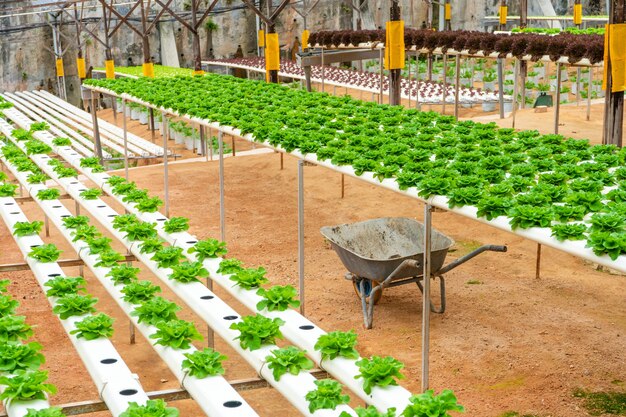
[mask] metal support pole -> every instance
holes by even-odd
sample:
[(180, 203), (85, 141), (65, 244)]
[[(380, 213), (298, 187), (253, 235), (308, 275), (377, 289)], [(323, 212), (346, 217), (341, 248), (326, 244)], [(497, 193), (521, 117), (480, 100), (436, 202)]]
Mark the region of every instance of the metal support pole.
[(101, 166), (103, 162), (102, 148), (101, 146), (100, 135), (96, 110), (97, 102), (96, 97), (96, 93), (91, 89), (91, 110), (93, 127), (94, 143), (94, 155), (98, 158)]
[(165, 216), (169, 218), (169, 189), (168, 166), (167, 141), (169, 134), (169, 127), (166, 121), (166, 116), (164, 112), (162, 114), (162, 123), (164, 123), (165, 133), (163, 136), (163, 152), (164, 176), (165, 212)]
[(536, 272), (535, 277), (536, 279), (540, 279), (540, 273), (541, 259), (541, 255), (542, 245), (540, 244), (537, 245), (536, 260)]
[(126, 105), (126, 100), (122, 98), (122, 107), (124, 116), (123, 119), (123, 133), (124, 155), (124, 165), (125, 177), (127, 181), (129, 177), (128, 168), (128, 155), (127, 132), (127, 128)]
[(447, 54), (443, 53), (443, 73), (442, 94), (442, 114), (444, 114), (445, 116), (446, 108), (447, 84)]
[(557, 71), (557, 77), (556, 94), (556, 99), (554, 117), (554, 134), (558, 134), (559, 126), (560, 100), (561, 78), (561, 64), (557, 63), (556, 67)]
[(433, 207), (427, 202), (424, 207), (424, 245), (423, 268), (423, 297), (422, 320), (422, 372), (421, 391), (424, 392), (429, 389), (429, 353), (430, 331), (430, 290), (431, 268), (431, 248), (432, 226), (432, 215)]
[(515, 59), (514, 64), (514, 92), (512, 112), (512, 128), (515, 128), (516, 115), (517, 111), (517, 97), (518, 93), (519, 75), (519, 68), (520, 64), (518, 59)]
[(305, 66), (303, 68), (305, 76), (306, 89), (309, 93), (310, 92), (312, 91), (311, 76), (311, 66)]
[(580, 95), (580, 87), (581, 71), (582, 71), (580, 67), (577, 68), (576, 81), (576, 101), (578, 107), (579, 105), (581, 93)]
[(421, 109), (421, 106), (419, 98), (420, 94), (420, 74), (419, 69), (420, 67), (419, 62), (419, 58), (420, 54), (418, 51), (416, 54), (416, 109)]
[(200, 125), (198, 126), (199, 130), (200, 142), (201, 155), (206, 157), (207, 153), (206, 152), (206, 141), (204, 131), (204, 126)]
[(461, 68), (460, 59), (460, 55), (456, 55), (455, 62), (455, 105), (454, 112), (455, 120), (459, 121), (458, 120), (459, 116), (459, 105), (460, 71), (460, 66)]
[(378, 51), (380, 52), (379, 57), (379, 74), (380, 72), (379, 81), (379, 104), (383, 104), (383, 88), (384, 66), (384, 48), (382, 48)]
[(153, 108), (149, 108), (150, 128), (151, 133), (151, 137), (153, 144), (155, 141), (155, 123), (154, 110)]
[(593, 73), (592, 75), (593, 69), (589, 68), (588, 80), (587, 99), (587, 107), (586, 120), (590, 122), (591, 109), (591, 105), (592, 87)]
[(132, 322), (132, 321), (129, 320), (129, 343), (131, 344), (135, 344), (136, 342), (135, 327)]
[(223, 136), (223, 132), (218, 130), (219, 154), (219, 176), (220, 198), (220, 233), (221, 241), (226, 241), (225, 220), (224, 183), (224, 157)]
[(44, 222), (45, 232), (45, 236), (48, 237), (50, 236), (49, 229), (49, 219), (47, 215), (44, 215)]
[(305, 315), (305, 287), (304, 264), (304, 174), (303, 170), (304, 164), (304, 160), (298, 160), (298, 260), (299, 284), (300, 314)]
[(324, 49), (322, 46), (321, 51), (321, 91), (324, 92), (325, 90), (325, 74), (324, 53)]
[(115, 97), (113, 96), (110, 97), (111, 101), (111, 108), (112, 108), (114, 124), (117, 126), (117, 101)]
[(504, 114), (504, 79), (503, 62), (503, 58), (497, 58), (497, 69), (498, 85), (498, 89), (499, 109), (500, 119), (504, 119), (505, 115)]
[(341, 174), (341, 198), (343, 199), (345, 196), (345, 175), (343, 174)]
[(79, 216), (80, 214), (80, 206), (78, 202), (79, 201), (75, 201), (75, 212), (76, 214), (74, 215)]

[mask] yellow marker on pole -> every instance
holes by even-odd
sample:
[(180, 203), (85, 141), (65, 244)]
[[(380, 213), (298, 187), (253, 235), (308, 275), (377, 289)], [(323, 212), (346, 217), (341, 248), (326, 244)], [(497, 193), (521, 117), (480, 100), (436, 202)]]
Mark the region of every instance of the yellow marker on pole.
[(451, 21), (451, 5), (450, 3), (446, 3), (444, 6), (444, 19), (449, 21), (450, 19)]
[(574, 4), (573, 9), (573, 23), (576, 25), (581, 25), (582, 23), (582, 18), (583, 14), (582, 9), (582, 4)]
[(508, 10), (508, 6), (502, 6), (500, 7), (499, 16), (499, 21), (500, 25), (505, 25), (507, 24)]
[(264, 48), (266, 44), (265, 41), (265, 34), (264, 30), (259, 30), (258, 33), (258, 47), (263, 48)]
[(57, 77), (62, 77), (64, 76), (64, 72), (63, 59), (61, 58), (57, 58), (56, 61), (56, 71)]
[(143, 75), (146, 77), (153, 78), (154, 78), (154, 64), (150, 62), (148, 63), (143, 63), (142, 68)]
[(404, 31), (404, 21), (399, 20), (397, 21), (390, 21), (386, 22), (386, 31), (385, 62), (385, 69), (403, 69), (405, 66), (405, 54)]
[(268, 33), (266, 36), (266, 55), (265, 59), (266, 67), (266, 71), (276, 70), (280, 70), (280, 62), (279, 39), (277, 33)]
[(623, 46), (623, 40), (626, 35), (626, 23), (621, 24), (610, 24), (606, 25), (605, 36), (604, 74), (603, 81), (603, 89), (607, 90), (607, 85), (606, 81), (608, 77), (608, 62), (610, 58), (612, 84), (611, 89), (612, 93), (626, 91), (626, 51)]
[(85, 59), (83, 58), (78, 58), (76, 59), (77, 69), (78, 75), (80, 79), (82, 79), (86, 78), (86, 70)]
[(308, 48), (309, 39), (310, 35), (310, 31), (305, 29), (302, 34), (302, 49), (304, 49)]
[(105, 70), (106, 78), (109, 79), (115, 79), (115, 71), (114, 60), (105, 60)]
[(197, 70), (199, 71), (194, 70), (193, 73), (194, 76), (201, 76), (205, 74), (206, 73), (202, 70)]

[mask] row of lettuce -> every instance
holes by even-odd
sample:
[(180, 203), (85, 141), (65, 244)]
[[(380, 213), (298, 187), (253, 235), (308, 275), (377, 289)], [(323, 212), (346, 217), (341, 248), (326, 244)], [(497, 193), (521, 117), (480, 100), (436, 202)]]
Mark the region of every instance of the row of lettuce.
[[(71, 216), (63, 219), (64, 226), (72, 231), (73, 240), (87, 243), (91, 254), (99, 256), (100, 260), (95, 266), (111, 268), (107, 275), (115, 285), (121, 285), (124, 300), (137, 306), (132, 314), (137, 317), (139, 322), (154, 326), (156, 330), (152, 337), (155, 343), (179, 349), (188, 349), (194, 340), (200, 340), (201, 336), (193, 323), (179, 319), (176, 313), (181, 309), (177, 304), (157, 295), (161, 289), (148, 280), (138, 280), (139, 268), (121, 264), (126, 258), (111, 247), (111, 239), (102, 235), (86, 216)], [(197, 261), (187, 262), (181, 248), (167, 245), (158, 235), (155, 223), (143, 222), (131, 213), (114, 217), (113, 227), (123, 233), (161, 268), (171, 268), (169, 279), (184, 283), (195, 282), (209, 274), (201, 262), (208, 258), (219, 258), (227, 253), (225, 244), (215, 239), (200, 240), (188, 251), (195, 254)], [(264, 268), (245, 268), (240, 260), (229, 258), (221, 261), (218, 273), (228, 274), (235, 285), (250, 291), (254, 291), (263, 298), (257, 307), (261, 311), (282, 311), (299, 305), (296, 289), (291, 286), (260, 287), (269, 282)], [(279, 328), (284, 322), (277, 318), (272, 319), (257, 314), (242, 317), (241, 321), (231, 325), (232, 329), (239, 331), (239, 344), (244, 349), (255, 350), (264, 345), (271, 345), (283, 337)], [(397, 380), (404, 377), (400, 372), (404, 365), (392, 357), (373, 356), (356, 362), (361, 374), (357, 376), (364, 379), (363, 390), (369, 394), (374, 386), (397, 385)], [(313, 364), (303, 351), (293, 346), (273, 350), (266, 360), (276, 380), (288, 372), (294, 374), (311, 369)], [(150, 197), (147, 190), (138, 188), (135, 183), (118, 176), (110, 176), (107, 180), (114, 194), (126, 202), (132, 202), (140, 212), (156, 212), (163, 202), (156, 197)], [(356, 333), (351, 332), (332, 332), (321, 336), (314, 347), (322, 353), (323, 358), (359, 358), (355, 349)], [(189, 354), (183, 366), (190, 375), (200, 378), (225, 373), (221, 363), (226, 357), (209, 348)], [(336, 381), (327, 379), (315, 382), (318, 388), (307, 395), (311, 412), (321, 409), (332, 409), (349, 401), (349, 396), (342, 394), (342, 386)], [(436, 396), (432, 391), (411, 397), (412, 404), (400, 414), (407, 417), (425, 415), (422, 410), (434, 407), (450, 410), (462, 410), (451, 391), (447, 390)], [(1, 148), (2, 153), (18, 171), (30, 171), (28, 181), (44, 182), (47, 178), (30, 159), (15, 145), (7, 144)], [(93, 310), (94, 298), (78, 293), (80, 281), (63, 282), (76, 291), (61, 298), (66, 300), (57, 310), (65, 315), (85, 314)], [(28, 154), (50, 153), (51, 149), (44, 143), (16, 129), (12, 137), (24, 142)], [(30, 256), (41, 262), (55, 262), (61, 253), (54, 244), (48, 244), (33, 249)], [(172, 217), (164, 223), (165, 233), (185, 232), (189, 227), (189, 220), (183, 217)], [(92, 337), (110, 337), (107, 317), (95, 315), (101, 319), (91, 319)], [(48, 162), (59, 177), (76, 177), (78, 173), (52, 157)], [(391, 409), (381, 414), (373, 407), (356, 409), (358, 416), (395, 416), (395, 410)], [(39, 191), (37, 198), (41, 200), (54, 200), (60, 196), (56, 188)], [(80, 167), (101, 170), (96, 158), (82, 158)], [(83, 199), (96, 199), (102, 194), (99, 188), (91, 188), (80, 193)], [(21, 226), (33, 233), (39, 233), (38, 223)], [(14, 195), (17, 186), (1, 190), (4, 196)], [(34, 125), (31, 129), (46, 129), (45, 125)]]
[[(36, 342), (24, 343), (34, 333), (23, 316), (15, 316), (14, 311), (20, 304), (7, 295), (1, 294), (0, 301), (0, 370), (3, 374), (0, 378), (0, 385), (5, 386), (0, 398), (4, 401), (27, 401), (46, 399), (47, 395), (56, 393), (57, 387), (47, 382), (48, 372), (38, 368), (46, 361), (39, 351), (43, 347)], [(77, 338), (82, 338), (89, 341), (104, 338), (110, 338), (113, 334), (113, 318), (103, 313), (98, 313), (94, 307), (98, 300), (88, 293), (84, 276), (54, 276), (44, 283), (46, 290), (45, 295), (54, 302), (53, 311), (62, 321), (72, 317), (85, 317), (74, 323), (75, 329), (69, 333)], [(152, 416), (175, 417), (179, 415), (178, 410), (167, 406), (163, 400), (156, 399), (141, 405), (131, 401), (128, 408), (120, 417)], [(45, 263), (56, 262), (62, 252), (53, 244), (44, 244), (32, 247), (28, 256), (38, 262)], [(40, 221), (15, 222), (12, 232), (15, 237), (22, 237), (39, 235), (44, 223)], [(11, 183), (5, 172), (0, 172), (0, 197), (14, 197), (19, 185)], [(65, 417), (60, 407), (50, 407), (43, 409), (29, 409), (25, 417)], [(43, 201), (57, 199), (60, 193), (55, 189), (46, 189), (39, 192), (36, 198)], [(24, 163), (25, 156), (14, 151), (14, 157), (8, 158), (10, 162), (21, 163), (19, 171), (28, 172)], [(45, 176), (41, 171), (31, 171), (28, 178), (31, 183), (40, 183), (46, 180)], [(26, 136), (30, 136), (34, 131), (46, 129), (45, 124), (34, 124)], [(0, 294), (5, 292), (10, 280), (1, 280), (0, 285)], [(33, 154), (41, 152), (47, 145), (40, 142)], [(17, 131), (18, 136), (25, 131)], [(39, 142), (31, 137), (31, 141)], [(107, 262), (101, 259), (103, 265)]]
[(446, 196), (450, 208), (469, 206), (476, 208), (476, 216), (490, 221), (501, 216), (507, 217), (512, 229), (549, 228), (553, 237), (561, 241), (583, 240), (598, 256), (607, 254), (613, 259), (626, 252), (626, 166), (626, 150), (610, 145), (590, 145), (587, 140), (567, 139), (559, 135), (542, 135), (535, 131), (519, 131), (471, 121), (455, 121), (454, 117), (355, 100), (349, 97), (335, 97), (327, 94), (287, 89), (278, 85), (208, 74), (203, 77), (178, 77), (165, 79), (113, 80), (90, 81), (93, 85), (129, 95), (163, 108), (240, 129), (243, 135), (250, 133), (258, 140), (286, 150), (316, 155), (317, 159), (339, 166), (352, 166), (356, 175), (370, 175), (381, 181), (393, 178), (400, 189), (417, 193), (420, 197)]

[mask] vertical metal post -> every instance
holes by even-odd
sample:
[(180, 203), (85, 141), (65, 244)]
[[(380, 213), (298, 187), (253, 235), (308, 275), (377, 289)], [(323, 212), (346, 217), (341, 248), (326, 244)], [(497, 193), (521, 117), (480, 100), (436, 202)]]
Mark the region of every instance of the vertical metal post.
[(304, 160), (298, 160), (298, 259), (299, 281), (300, 314), (305, 315), (305, 292), (304, 259), (304, 174), (303, 170), (304, 164)]
[(206, 152), (206, 141), (204, 131), (204, 127), (203, 125), (199, 125), (198, 127), (199, 131), (200, 141), (201, 155), (206, 157), (207, 153)]
[(155, 141), (155, 124), (154, 109), (150, 107), (149, 110), (150, 125), (151, 137), (153, 144)]
[(49, 229), (49, 219), (47, 215), (44, 215), (44, 222), (45, 232), (45, 236), (48, 237), (50, 236)]
[(519, 79), (519, 71), (520, 63), (518, 59), (515, 59), (514, 64), (514, 92), (512, 112), (512, 128), (515, 128), (516, 115), (517, 109), (517, 99)]
[(321, 91), (324, 92), (325, 90), (325, 72), (324, 53), (324, 49), (322, 46), (321, 51)]
[(432, 226), (432, 206), (427, 202), (424, 207), (424, 246), (423, 269), (423, 295), (422, 318), (422, 374), (421, 389), (424, 393), (429, 387), (429, 353), (430, 331), (430, 287), (431, 265), (431, 248)]
[(442, 94), (442, 114), (444, 114), (445, 116), (446, 108), (447, 84), (447, 55), (445, 52), (443, 55), (443, 73)]
[(587, 97), (587, 107), (586, 120), (590, 122), (591, 108), (592, 85), (593, 78), (592, 76), (593, 68), (589, 68), (588, 82)]
[(580, 86), (581, 72), (581, 68), (579, 67), (577, 68), (576, 81), (576, 101), (578, 107), (579, 105), (581, 93), (580, 95)]
[(75, 201), (75, 212), (76, 214), (74, 215), (79, 216), (80, 214), (80, 206), (78, 202), (79, 201)]
[(127, 181), (129, 177), (128, 166), (128, 157), (127, 134), (127, 117), (125, 116), (126, 112), (126, 100), (122, 98), (122, 105), (124, 117), (123, 118), (123, 133), (124, 155), (124, 165), (125, 177)]
[(111, 97), (111, 107), (113, 111), (113, 117), (114, 123), (117, 127), (117, 102), (116, 97), (112, 96)]
[(164, 123), (165, 135), (163, 135), (163, 152), (164, 176), (165, 212), (165, 216), (169, 218), (169, 187), (168, 168), (168, 164), (167, 143), (169, 135), (169, 128), (166, 117), (165, 113), (163, 111), (162, 116), (162, 123)]
[(343, 199), (345, 196), (345, 175), (343, 174), (341, 174), (341, 198)]
[(135, 327), (132, 322), (132, 321), (129, 320), (129, 343), (131, 344), (135, 344), (136, 342), (135, 331)]
[(541, 255), (542, 245), (540, 244), (537, 245), (536, 260), (536, 273), (535, 275), (536, 279), (539, 279), (540, 277)]
[[(408, 81), (409, 89), (408, 100), (408, 104), (407, 106), (410, 110), (411, 106), (411, 92), (410, 88), (411, 82), (411, 66), (412, 68), (410, 55), (409, 53), (408, 66)], [(400, 95), (400, 101), (401, 99), (401, 93)]]
[(384, 48), (379, 49), (379, 74), (380, 72), (379, 81), (379, 104), (383, 104), (383, 88), (384, 66)]
[(497, 58), (497, 69), (498, 85), (498, 89), (499, 109), (500, 119), (504, 119), (505, 115), (504, 114), (504, 79), (503, 62), (503, 58)]
[(457, 54), (455, 60), (455, 100), (454, 117), (458, 122), (459, 114), (459, 104), (460, 72), (460, 66), (461, 68), (460, 59), (460, 54)]
[(416, 54), (416, 109), (421, 109), (420, 100), (420, 73), (419, 68), (420, 70), (419, 59), (420, 54), (418, 51)]
[(556, 67), (557, 71), (557, 76), (556, 95), (556, 99), (554, 115), (554, 134), (558, 134), (560, 106), (560, 92), (562, 79), (561, 72), (561, 64), (557, 63)]
[(91, 109), (93, 129), (94, 141), (94, 154), (99, 160), (100, 164), (104, 163), (103, 162), (103, 158), (98, 121), (96, 110), (97, 103), (96, 98), (96, 94), (94, 90), (91, 90)]
[(223, 132), (218, 130), (219, 154), (219, 176), (220, 198), (220, 231), (221, 241), (226, 241), (225, 220), (224, 183), (224, 159), (223, 136)]

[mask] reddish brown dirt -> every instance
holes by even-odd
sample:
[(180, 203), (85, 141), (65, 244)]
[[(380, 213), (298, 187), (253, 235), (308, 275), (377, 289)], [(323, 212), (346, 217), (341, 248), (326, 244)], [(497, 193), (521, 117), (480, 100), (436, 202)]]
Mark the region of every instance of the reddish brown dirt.
[[(588, 415), (571, 393), (577, 388), (596, 390), (621, 390), (615, 381), (626, 381), (626, 307), (624, 303), (625, 277), (598, 271), (580, 259), (543, 247), (540, 279), (535, 278), (536, 244), (450, 213), (435, 213), (434, 226), (457, 241), (448, 259), (453, 259), (484, 243), (507, 244), (508, 254), (484, 254), (447, 275), (448, 309), (444, 315), (432, 315), (431, 334), (430, 386), (437, 391), (446, 388), (454, 389), (469, 416), (496, 417), (509, 410), (546, 416), (579, 417)], [(361, 355), (391, 355), (406, 363), (404, 386), (414, 392), (420, 391), (421, 347), (421, 296), (414, 285), (388, 289), (376, 310), (373, 330), (363, 330), (361, 312), (351, 284), (343, 279), (345, 268), (318, 232), (321, 226), (388, 216), (422, 217), (423, 205), (415, 200), (346, 177), (345, 198), (341, 199), (340, 175), (319, 167), (305, 166), (306, 312), (308, 317), (326, 330), (357, 330)], [(284, 170), (280, 170), (278, 154), (226, 158), (226, 220), (229, 255), (242, 259), (249, 266), (265, 266), (273, 283), (297, 285), (297, 185), (296, 160), (286, 156)], [(30, 272), (0, 273), (0, 277), (13, 279), (9, 292), (22, 302), (20, 310), (35, 327), (35, 339), (43, 343), (51, 379), (60, 389), (51, 401), (56, 404), (97, 398), (97, 392)], [(202, 238), (219, 236), (218, 163), (170, 164), (171, 215), (190, 217), (191, 232)], [(128, 323), (114, 302), (86, 270), (90, 291), (100, 299), (97, 307), (117, 319), (113, 341), (131, 369), (138, 374), (145, 390), (176, 388), (178, 384), (141, 335), (133, 346), (128, 343)], [(299, 414), (274, 390), (264, 389), (243, 393), (261, 416), (294, 416)], [(162, 166), (151, 166), (131, 171), (131, 179), (162, 197)], [(215, 347), (229, 356), (226, 375), (230, 379), (255, 377), (254, 372), (220, 339)], [(20, 262), (22, 258), (4, 224), (0, 224), (0, 263)], [(64, 259), (75, 256), (53, 226), (50, 237), (43, 239), (65, 248)], [(550, 131), (551, 126), (531, 115), (522, 127)], [(175, 402), (184, 415), (202, 415), (192, 401)], [(44, 218), (41, 211), (31, 202), (21, 206), (31, 220)], [(216, 292), (243, 314), (247, 311), (218, 288)], [(201, 330), (205, 328), (187, 308), (180, 316), (195, 320)], [(575, 129), (594, 129), (579, 121)], [(68, 275), (77, 275), (78, 267), (67, 270)], [(176, 300), (167, 290), (164, 295)]]

